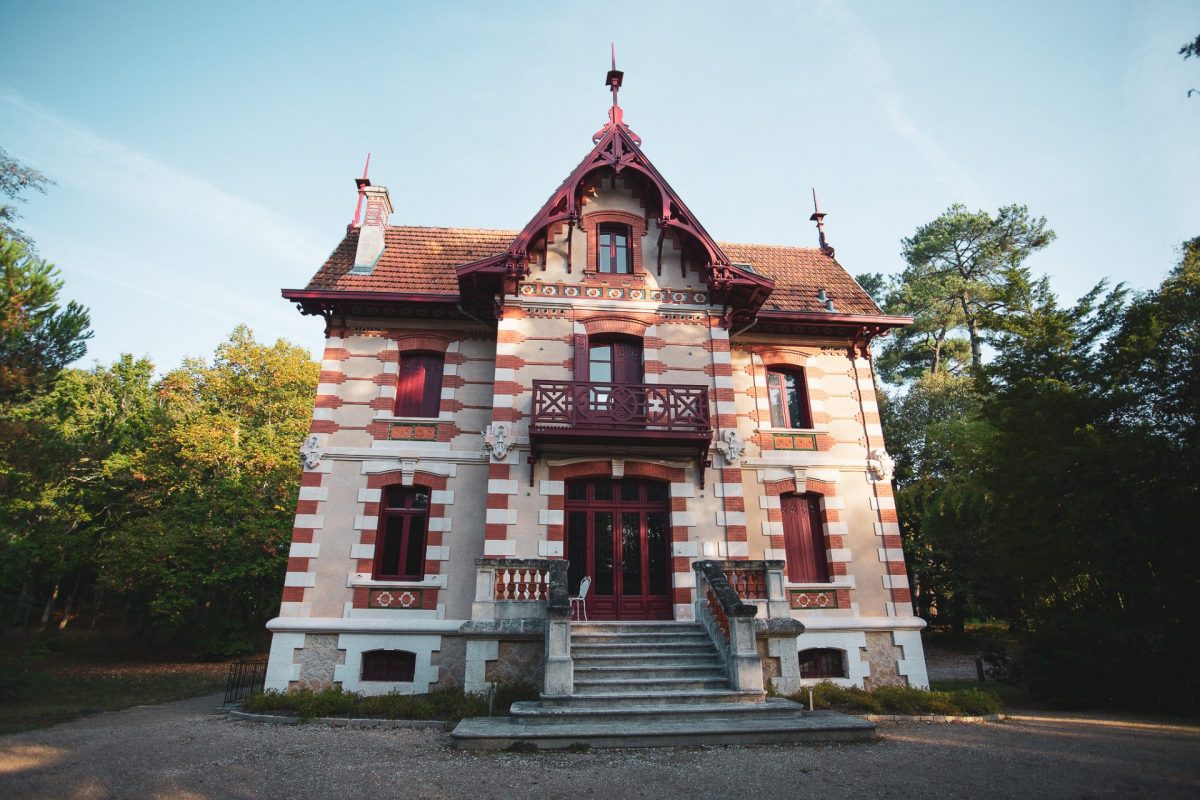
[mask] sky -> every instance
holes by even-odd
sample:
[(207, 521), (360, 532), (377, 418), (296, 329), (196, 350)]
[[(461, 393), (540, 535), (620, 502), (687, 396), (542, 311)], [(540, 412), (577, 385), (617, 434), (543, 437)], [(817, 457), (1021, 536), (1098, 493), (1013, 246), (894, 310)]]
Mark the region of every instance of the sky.
[(899, 272), (901, 240), (956, 202), (987, 211), (1016, 202), (1047, 218), (1058, 240), (1028, 262), (1068, 302), (1104, 278), (1142, 290), (1155, 287), (1177, 261), (1179, 243), (1200, 233), (1200, 95), (1200, 59), (1183, 60), (1177, 50), (1200, 33), (1200, 4), (1193, 2), (770, 2), (414, 3), (37, 2), (0, 0), (6, 42), (0, 52), (0, 148), (55, 181), (45, 195), (30, 194), (19, 224), (65, 279), (64, 296), (89, 306), (95, 333), (83, 365), (131, 352), (170, 370), (186, 356), (208, 357), (240, 322), (267, 341), (282, 337), (320, 354), (324, 327), (280, 298), (280, 288), (302, 288), (344, 234), (356, 201), (355, 181), (370, 151), (372, 182), (391, 191), (394, 224), (521, 228), (587, 151), (611, 101), (603, 83), (612, 42), (626, 79), (621, 99), (626, 121), (644, 140), (644, 150), (710, 233), (720, 240), (815, 246), (810, 190), (816, 187), (839, 261), (851, 272)]

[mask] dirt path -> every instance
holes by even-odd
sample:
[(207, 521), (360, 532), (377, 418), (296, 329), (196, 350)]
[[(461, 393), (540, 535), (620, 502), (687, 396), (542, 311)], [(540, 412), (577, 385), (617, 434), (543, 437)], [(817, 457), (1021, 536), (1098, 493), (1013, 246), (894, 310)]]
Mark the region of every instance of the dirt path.
[(269, 726), (231, 721), (213, 714), (218, 698), (204, 698), (90, 717), (44, 730), (0, 737), (0, 796), (6, 800), (29, 798), (287, 798), (458, 798), (516, 800), (706, 797), (926, 798), (931, 797), (1194, 798), (1200, 796), (1200, 728), (1047, 715), (991, 724), (884, 724), (878, 743), (849, 745), (610, 751), (546, 754), (472, 754), (450, 750), (446, 733), (434, 730), (340, 730), (317, 726)]

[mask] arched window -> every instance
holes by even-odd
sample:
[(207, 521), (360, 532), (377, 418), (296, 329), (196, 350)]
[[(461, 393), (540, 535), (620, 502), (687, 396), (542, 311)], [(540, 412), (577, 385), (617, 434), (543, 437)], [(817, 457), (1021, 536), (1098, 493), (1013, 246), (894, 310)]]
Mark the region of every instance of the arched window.
[(828, 583), (829, 573), (825, 539), (819, 504), (819, 496), (814, 494), (784, 495), (780, 498), (783, 521), (785, 552), (788, 580), (794, 583)]
[(439, 413), (444, 359), (441, 354), (420, 352), (403, 352), (400, 358), (399, 373), (396, 392), (395, 415), (402, 417), (438, 417)]
[(630, 245), (630, 226), (619, 224), (606, 223), (598, 225), (597, 232), (597, 270), (602, 273), (609, 273), (628, 274), (632, 273), (632, 251)]
[(811, 428), (811, 418), (807, 388), (803, 369), (768, 369), (767, 376), (767, 384), (772, 427), (779, 428)]
[(407, 487), (395, 485), (385, 488), (376, 540), (373, 575), (374, 579), (390, 579), (419, 580), (423, 578), (426, 546), (426, 537), (430, 491), (423, 487)]
[(363, 652), (361, 664), (361, 680), (366, 681), (399, 682), (410, 682), (414, 680), (415, 668), (415, 653), (398, 650), (374, 650)]
[(830, 648), (817, 648), (800, 651), (799, 662), (801, 678), (843, 678), (847, 677), (844, 651)]

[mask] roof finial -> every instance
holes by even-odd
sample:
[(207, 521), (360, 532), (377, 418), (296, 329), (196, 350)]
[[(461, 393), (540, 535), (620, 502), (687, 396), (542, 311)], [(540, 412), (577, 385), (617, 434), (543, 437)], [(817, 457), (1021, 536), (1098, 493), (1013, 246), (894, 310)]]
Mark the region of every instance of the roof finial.
[(362, 177), (355, 180), (358, 187), (358, 198), (352, 226), (354, 228), (359, 227), (361, 214), (365, 195), (365, 188), (371, 185), (368, 177), (368, 173), (371, 154), (368, 152)]
[(606, 77), (606, 84), (612, 93), (612, 106), (609, 112), (609, 122), (593, 136), (593, 141), (598, 142), (609, 129), (615, 126), (623, 128), (632, 137), (636, 144), (641, 144), (640, 138), (636, 136), (623, 121), (623, 110), (619, 104), (618, 94), (623, 82), (623, 72), (616, 68), (615, 49), (615, 42), (611, 46), (611, 68)]
[(815, 186), (812, 190), (814, 209), (814, 213), (810, 216), (810, 220), (815, 222), (818, 231), (819, 245), (821, 252), (831, 258), (836, 254), (834, 248), (827, 243), (823, 227), (823, 220), (826, 214), (820, 210), (815, 190)]

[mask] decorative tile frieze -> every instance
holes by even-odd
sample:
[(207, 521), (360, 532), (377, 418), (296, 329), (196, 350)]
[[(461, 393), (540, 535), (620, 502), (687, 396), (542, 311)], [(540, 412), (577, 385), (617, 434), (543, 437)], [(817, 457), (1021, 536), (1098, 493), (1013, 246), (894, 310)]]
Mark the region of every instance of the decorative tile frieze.
[(387, 439), (405, 441), (438, 441), (438, 423), (400, 423), (388, 422)]
[(797, 590), (788, 590), (790, 608), (801, 610), (828, 609), (836, 609), (840, 607), (837, 590), (823, 591)]
[(787, 434), (773, 433), (771, 437), (772, 448), (779, 450), (793, 450), (814, 451), (818, 450), (817, 435), (808, 433), (791, 433)]
[(554, 297), (613, 300), (646, 301), (673, 304), (705, 305), (709, 297), (707, 292), (690, 290), (676, 290), (668, 288), (657, 289), (613, 286), (582, 286), (575, 284), (541, 283), (524, 283), (520, 289), (522, 296)]
[(394, 588), (396, 589), (370, 589), (368, 593), (368, 608), (383, 608), (418, 609), (422, 608), (424, 589)]

